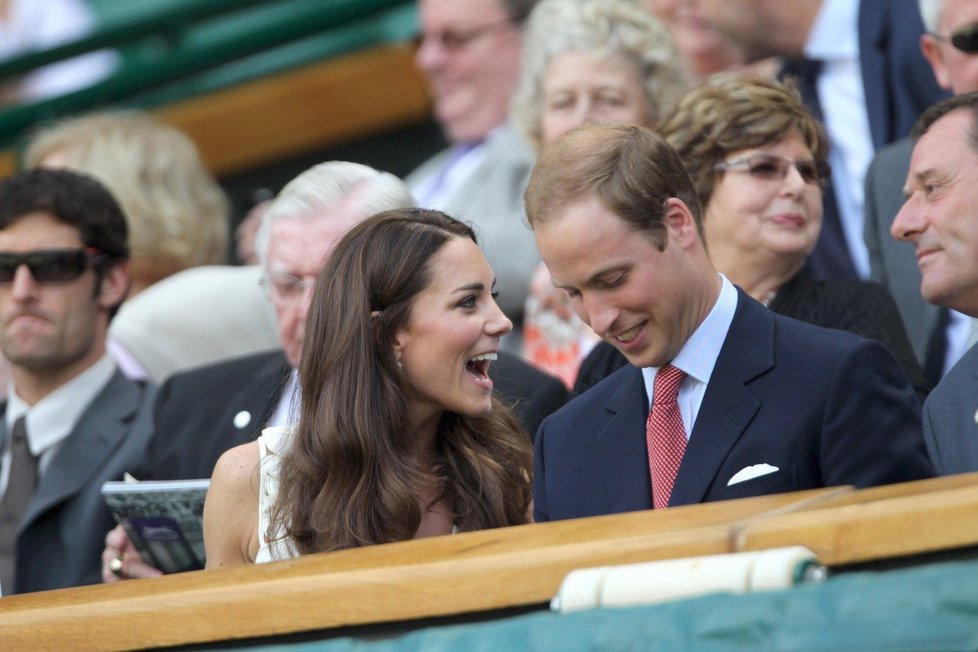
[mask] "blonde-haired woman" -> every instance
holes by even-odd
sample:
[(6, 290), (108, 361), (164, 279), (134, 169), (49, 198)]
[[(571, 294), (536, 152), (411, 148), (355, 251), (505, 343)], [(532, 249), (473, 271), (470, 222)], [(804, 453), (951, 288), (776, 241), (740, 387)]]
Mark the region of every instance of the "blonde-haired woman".
[(64, 167), (91, 175), (106, 185), (123, 208), (130, 229), (132, 286), (129, 297), (134, 296), (150, 285), (181, 270), (197, 266), (226, 262), (229, 237), (229, 203), (221, 188), (205, 166), (194, 144), (184, 133), (139, 110), (95, 113), (67, 119), (38, 132), (30, 141), (25, 152), (26, 166)]

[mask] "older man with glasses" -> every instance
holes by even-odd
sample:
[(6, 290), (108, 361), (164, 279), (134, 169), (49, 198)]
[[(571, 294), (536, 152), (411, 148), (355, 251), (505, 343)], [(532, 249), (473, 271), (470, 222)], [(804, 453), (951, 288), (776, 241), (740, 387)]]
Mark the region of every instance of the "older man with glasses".
[(74, 586), (98, 581), (102, 536), (113, 520), (100, 494), (106, 480), (117, 480), (141, 460), (151, 432), (152, 387), (127, 377), (118, 369), (106, 349), (107, 326), (130, 288), (128, 230), (122, 210), (106, 188), (91, 178), (63, 170), (34, 169), (14, 175), (0, 183), (0, 349), (11, 367), (0, 431), (0, 591), (4, 595)]
[[(451, 146), (420, 166), (406, 178), (419, 206), (443, 210), (454, 216), (473, 223), (485, 253), (498, 278), (499, 304), (519, 328), (531, 274), (539, 259), (533, 239), (523, 220), (522, 193), (534, 161), (533, 151), (508, 121), (509, 104), (517, 79), (522, 46), (521, 26), (536, 0), (418, 0), (422, 33), (415, 63), (428, 79), (434, 102), (435, 116)], [(511, 351), (516, 346), (503, 341)]]

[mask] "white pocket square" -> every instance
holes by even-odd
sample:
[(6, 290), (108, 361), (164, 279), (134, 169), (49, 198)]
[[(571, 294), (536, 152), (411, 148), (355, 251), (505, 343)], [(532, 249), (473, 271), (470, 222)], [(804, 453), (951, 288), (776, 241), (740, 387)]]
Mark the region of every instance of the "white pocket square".
[(727, 484), (729, 486), (750, 480), (762, 476), (777, 472), (779, 468), (766, 463), (762, 463), (743, 468), (730, 478)]

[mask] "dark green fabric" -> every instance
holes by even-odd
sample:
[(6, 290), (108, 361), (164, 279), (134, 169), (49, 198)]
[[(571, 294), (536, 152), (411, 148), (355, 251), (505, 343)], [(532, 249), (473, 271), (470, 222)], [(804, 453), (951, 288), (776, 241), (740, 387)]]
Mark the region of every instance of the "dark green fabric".
[(790, 590), (739, 596), (717, 594), (662, 605), (614, 610), (596, 610), (563, 615), (544, 612), (488, 623), (426, 629), (379, 642), (366, 642), (350, 638), (321, 642), (256, 648), (264, 651), (315, 652), (457, 651), (574, 650), (675, 652), (693, 650), (711, 652), (749, 651), (922, 652), (978, 650), (978, 561), (926, 565), (899, 571), (853, 573), (837, 576), (820, 585), (804, 585)]

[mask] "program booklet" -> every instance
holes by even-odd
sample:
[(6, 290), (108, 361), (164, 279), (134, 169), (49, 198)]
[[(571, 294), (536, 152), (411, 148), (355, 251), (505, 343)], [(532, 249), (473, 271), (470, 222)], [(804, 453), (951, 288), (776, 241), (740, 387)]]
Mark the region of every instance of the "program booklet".
[(102, 494), (115, 519), (124, 527), (130, 539), (145, 561), (167, 573), (203, 569), (205, 560), (203, 537), (203, 507), (210, 479), (167, 481), (110, 481), (103, 484)]

